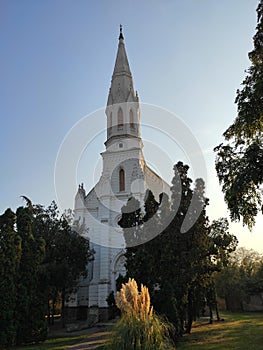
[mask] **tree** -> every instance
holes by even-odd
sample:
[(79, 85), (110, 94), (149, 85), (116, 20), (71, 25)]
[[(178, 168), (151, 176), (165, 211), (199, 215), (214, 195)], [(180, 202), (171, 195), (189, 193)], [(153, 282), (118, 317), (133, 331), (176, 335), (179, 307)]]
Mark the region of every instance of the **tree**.
[(252, 64), (248, 70), (248, 74), (242, 84), (244, 89), (237, 91), (236, 101), (238, 114), (232, 125), (223, 134), (226, 142), (221, 144), (215, 148), (216, 155), (216, 170), (225, 196), (225, 200), (230, 211), (230, 216), (233, 221), (240, 221), (243, 217), (243, 224), (248, 226), (251, 230), (255, 223), (255, 218), (259, 212), (263, 213), (262, 196), (263, 170), (263, 141), (262, 137), (263, 127), (263, 24), (263, 0), (260, 0), (257, 10), (258, 18), (257, 31), (254, 37), (254, 50), (249, 53), (249, 58)]
[(34, 206), (34, 216), (33, 229), (36, 236), (42, 235), (46, 243), (45, 256), (42, 265), (42, 270), (45, 277), (46, 301), (46, 305), (52, 305), (51, 315), (53, 320), (55, 306), (60, 295), (62, 300), (62, 318), (64, 321), (64, 311), (65, 297), (66, 293), (70, 293), (76, 287), (81, 276), (85, 277), (87, 273), (87, 264), (93, 257), (93, 250), (90, 250), (88, 240), (71, 228), (64, 214), (60, 217), (56, 203), (53, 201), (50, 206), (46, 209), (40, 206)]
[[(190, 332), (191, 320), (195, 313), (194, 309), (198, 292), (197, 280), (201, 281), (207, 273), (207, 255), (208, 235), (209, 231), (205, 211), (201, 210), (207, 205), (207, 200), (204, 196), (204, 183), (201, 179), (197, 180), (194, 190), (190, 189), (192, 181), (188, 176), (188, 166), (179, 161), (174, 167), (175, 175), (172, 182), (172, 206), (166, 193), (160, 196), (160, 204), (156, 201), (151, 191), (147, 191), (144, 204), (144, 216), (139, 212), (131, 209), (131, 204), (134, 200), (128, 201), (127, 206), (123, 207), (120, 224), (124, 229), (124, 235), (127, 243), (127, 225), (134, 228), (130, 236), (136, 237), (136, 243), (144, 243), (135, 247), (128, 247), (126, 255), (127, 260), (126, 264), (128, 277), (136, 278), (139, 283), (144, 283), (148, 287), (152, 297), (153, 303), (159, 313), (165, 314), (175, 326), (176, 334), (183, 334), (187, 311), (189, 320), (188, 328)], [(187, 217), (192, 227), (182, 234), (181, 228)], [(162, 232), (153, 238), (153, 232)], [(197, 219), (196, 213), (201, 211), (201, 214)], [(192, 200), (193, 200), (190, 212), (189, 208)], [(134, 207), (139, 207), (138, 202)]]
[(229, 224), (227, 218), (220, 218), (217, 220), (213, 220), (210, 226), (210, 236), (212, 239), (213, 248), (212, 253), (212, 261), (217, 267), (218, 272), (224, 267), (228, 265), (231, 254), (236, 250), (238, 243), (237, 237), (229, 233)]
[(78, 283), (80, 276), (86, 274), (88, 261), (92, 258), (93, 252), (89, 248), (89, 243), (83, 236), (72, 230), (64, 216), (60, 217), (54, 201), (47, 209), (39, 205), (33, 205), (27, 197), (23, 196), (27, 203), (27, 207), (17, 208), (16, 215), (9, 209), (0, 217), (0, 292), (2, 299), (0, 307), (0, 347), (4, 348), (15, 344), (34, 343), (45, 340), (47, 333), (46, 315), (49, 311), (50, 299), (55, 305), (58, 295), (62, 296), (62, 309), (66, 291), (70, 292)]
[(123, 229), (124, 237), (126, 245), (126, 255), (125, 253), (126, 261), (126, 269), (127, 277), (133, 276), (135, 278), (141, 283), (140, 273), (141, 275), (141, 270), (140, 266), (141, 264), (140, 259), (137, 259), (138, 253), (139, 244), (142, 243), (141, 237), (142, 235), (141, 227), (142, 223), (142, 215), (140, 206), (140, 202), (133, 197), (128, 199), (127, 204), (121, 208), (122, 216), (118, 223)]
[[(123, 229), (126, 242), (133, 242), (135, 246), (128, 246), (126, 253), (126, 259), (127, 277), (134, 278), (140, 283), (145, 284), (149, 290), (154, 307), (159, 314), (165, 315), (174, 326), (174, 338), (191, 331), (192, 323), (195, 318), (200, 315), (206, 299), (211, 312), (211, 323), (212, 321), (212, 307), (217, 310), (214, 280), (214, 273), (227, 263), (228, 256), (235, 248), (235, 239), (228, 233), (228, 222), (222, 219), (210, 225), (206, 212), (206, 208), (209, 202), (205, 195), (205, 182), (201, 179), (197, 179), (192, 189), (192, 180), (188, 175), (189, 166), (179, 161), (174, 167), (174, 176), (171, 189), (171, 204), (167, 194), (162, 194), (158, 203), (151, 192), (147, 190), (144, 202), (144, 215), (142, 215), (138, 201), (133, 198), (129, 199), (126, 206), (122, 207), (122, 217), (120, 223)], [(156, 231), (161, 234), (155, 235)]]
[(227, 218), (220, 218), (217, 220), (213, 220), (210, 226), (211, 249), (210, 253), (211, 255), (210, 257), (212, 265), (212, 272), (213, 270), (212, 278), (209, 284), (206, 289), (206, 296), (207, 304), (209, 308), (210, 316), (210, 323), (214, 322), (213, 321), (213, 309), (215, 309), (218, 322), (220, 319), (217, 303), (217, 291), (215, 282), (215, 278), (216, 274), (224, 269), (228, 266), (231, 255), (235, 250), (237, 246), (238, 242), (236, 237), (229, 233), (229, 224)]
[(40, 267), (45, 255), (45, 242), (41, 236), (34, 236), (32, 229), (33, 213), (31, 208), (27, 207), (19, 207), (16, 212), (17, 222), (16, 221), (18, 234), (21, 238), (21, 257), (16, 278), (17, 293), (16, 306), (16, 319), (17, 323), (16, 342), (18, 344), (37, 342), (45, 340), (47, 333), (47, 327), (45, 319), (46, 310), (45, 295), (44, 291), (40, 287), (40, 281), (39, 277)]
[(219, 296), (225, 299), (226, 308), (231, 311), (242, 310), (243, 308), (243, 302), (247, 300), (250, 294), (262, 293), (263, 289), (262, 277), (263, 265), (263, 256), (252, 250), (248, 250), (242, 247), (230, 254), (228, 265), (223, 267), (221, 271), (215, 276), (216, 288)]
[(1, 297), (0, 310), (0, 348), (4, 348), (12, 346), (15, 342), (16, 330), (15, 312), (16, 306), (16, 283), (17, 267), (19, 263), (21, 251), (21, 242), (15, 231), (15, 214), (9, 209), (7, 209), (4, 214), (0, 216), (0, 293)]
[[(139, 203), (136, 199), (132, 198), (128, 200), (127, 205), (122, 208), (122, 217), (119, 223), (122, 228), (123, 226), (124, 236), (127, 245), (126, 252), (126, 269), (127, 273), (126, 278), (130, 277), (136, 279), (141, 284), (147, 285), (153, 299), (154, 299), (155, 287), (159, 281), (159, 268), (156, 263), (160, 257), (160, 253), (161, 243), (158, 234), (161, 230), (160, 213), (160, 208), (164, 214), (165, 205), (164, 205), (167, 195), (162, 194), (161, 198), (163, 205), (161, 206), (155, 199), (153, 194), (150, 190), (146, 190), (144, 201), (144, 216), (141, 212)], [(136, 238), (135, 240), (131, 241), (131, 237)], [(129, 245), (133, 242), (132, 246)]]

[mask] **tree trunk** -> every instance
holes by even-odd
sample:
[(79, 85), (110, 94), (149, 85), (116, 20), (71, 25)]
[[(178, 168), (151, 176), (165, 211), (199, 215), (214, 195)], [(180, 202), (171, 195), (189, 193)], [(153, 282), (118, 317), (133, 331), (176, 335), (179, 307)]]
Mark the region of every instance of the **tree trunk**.
[(216, 300), (215, 307), (216, 315), (217, 317), (217, 321), (220, 321), (220, 317), (218, 307), (217, 301)]
[(62, 324), (62, 328), (65, 328), (65, 289), (63, 289), (62, 292), (62, 306), (61, 310)]
[(54, 325), (54, 321), (55, 307), (55, 299), (53, 296), (52, 301), (52, 325)]
[(213, 322), (213, 313), (211, 303), (209, 306), (209, 312), (210, 318), (209, 323), (212, 324)]
[(193, 320), (193, 296), (191, 291), (189, 291), (188, 294), (188, 317), (186, 329), (186, 333), (190, 334), (192, 326)]
[(51, 325), (50, 310), (50, 304), (48, 299), (47, 311), (48, 311), (47, 317), (48, 315), (48, 325), (50, 326)]

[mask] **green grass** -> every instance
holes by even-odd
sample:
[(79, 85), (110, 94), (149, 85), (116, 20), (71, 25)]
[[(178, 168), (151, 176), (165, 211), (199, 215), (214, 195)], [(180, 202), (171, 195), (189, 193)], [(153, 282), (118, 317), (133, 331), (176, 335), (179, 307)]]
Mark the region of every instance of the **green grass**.
[[(176, 349), (179, 350), (209, 350), (213, 349), (218, 350), (229, 350), (233, 349), (242, 350), (259, 350), (263, 349), (263, 313), (222, 313), (221, 316), (225, 320), (222, 322), (216, 322), (210, 326), (207, 321), (199, 321), (194, 324), (191, 335), (185, 335), (178, 343)], [(66, 349), (71, 345), (79, 343), (88, 337), (92, 338), (92, 335), (71, 336), (49, 339), (42, 344), (13, 348), (13, 350), (44, 350), (48, 349), (53, 350), (59, 350)], [(103, 348), (102, 343), (94, 341), (95, 350), (102, 350)]]
[(214, 324), (210, 325), (205, 322), (197, 322), (195, 323), (191, 334), (184, 336), (177, 345), (177, 350), (208, 350), (212, 349), (219, 350), (228, 350), (232, 349), (245, 350), (258, 350), (263, 349), (263, 313), (222, 313), (221, 316), (225, 320), (222, 322), (215, 322)]
[[(96, 337), (94, 337), (94, 339), (92, 334), (89, 335), (87, 334), (76, 336), (72, 336), (52, 338), (46, 340), (46, 341), (42, 343), (24, 346), (16, 347), (12, 348), (12, 350), (48, 350), (46, 349), (53, 350), (59, 350), (66, 349), (72, 345), (74, 345), (83, 342), (83, 344), (92, 344), (96, 350), (101, 350), (103, 349), (102, 345), (102, 341), (96, 338), (99, 334), (100, 333), (96, 333)], [(109, 333), (105, 333), (103, 334), (107, 334)]]
[(87, 337), (86, 335), (83, 335), (79, 336), (75, 336), (63, 337), (47, 339), (46, 341), (42, 343), (24, 346), (12, 348), (15, 350), (21, 349), (26, 350), (44, 350), (48, 349), (53, 350), (64, 349), (69, 346), (80, 342)]

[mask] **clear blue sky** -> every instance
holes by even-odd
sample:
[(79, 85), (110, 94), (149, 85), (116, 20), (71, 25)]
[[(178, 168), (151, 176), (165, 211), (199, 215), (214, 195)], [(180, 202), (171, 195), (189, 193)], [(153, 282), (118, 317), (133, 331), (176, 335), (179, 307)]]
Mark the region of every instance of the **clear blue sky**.
[[(227, 214), (215, 175), (213, 148), (222, 141), (222, 133), (232, 122), (236, 114), (235, 98), (236, 92), (245, 76), (244, 72), (250, 65), (247, 55), (253, 48), (253, 36), (255, 32), (257, 0), (186, 0), (142, 1), (34, 0), (0, 0), (0, 77), (1, 114), (0, 142), (1, 156), (0, 213), (9, 207), (14, 209), (23, 203), (19, 195), (26, 195), (35, 203), (47, 205), (55, 198), (54, 169), (57, 153), (66, 133), (85, 115), (105, 106), (116, 54), (119, 23), (123, 24), (126, 47), (136, 89), (142, 102), (158, 105), (180, 116), (196, 137), (204, 153), (208, 171), (208, 195), (210, 199), (210, 214), (212, 219)], [(252, 234), (238, 225), (232, 225), (230, 230), (238, 236), (241, 244), (263, 251), (262, 224), (260, 220)], [(94, 153), (85, 167), (82, 163), (79, 179), (85, 183), (88, 191), (92, 185), (89, 176), (103, 148), (104, 135), (94, 146)], [(172, 172), (164, 174), (165, 180), (170, 181)], [(179, 160), (175, 154), (174, 163)]]

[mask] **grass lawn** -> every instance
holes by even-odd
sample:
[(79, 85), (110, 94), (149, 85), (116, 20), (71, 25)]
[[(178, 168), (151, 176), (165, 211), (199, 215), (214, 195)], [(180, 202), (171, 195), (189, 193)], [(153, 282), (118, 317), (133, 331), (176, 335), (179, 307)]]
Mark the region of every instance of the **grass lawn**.
[(50, 349), (56, 350), (60, 349), (65, 349), (69, 346), (80, 342), (84, 339), (88, 337), (84, 335), (78, 336), (72, 336), (72, 335), (68, 337), (58, 338), (54, 338), (48, 339), (43, 343), (41, 343), (33, 345), (24, 346), (12, 348), (12, 349), (16, 350), (20, 349), (21, 350), (43, 350)]
[[(93, 334), (89, 334), (77, 335), (73, 336), (72, 334), (68, 336), (62, 337), (56, 337), (47, 339), (46, 341), (42, 343), (24, 346), (17, 347), (11, 348), (14, 350), (48, 350), (46, 349), (53, 350), (58, 350), (67, 349), (76, 344), (83, 343), (83, 349), (90, 348), (87, 346), (92, 345), (92, 349), (101, 350), (103, 349), (104, 340), (109, 334), (109, 332), (97, 332)], [(98, 338), (103, 337), (100, 339)]]
[[(181, 350), (208, 350), (212, 349), (219, 350), (229, 350), (233, 349), (242, 350), (263, 350), (263, 313), (222, 313), (221, 316), (225, 320), (209, 325), (207, 321), (201, 321), (195, 322), (192, 331), (191, 335), (185, 335), (178, 343), (176, 349)], [(48, 349), (57, 350), (67, 349), (71, 345), (78, 343), (91, 336), (85, 335), (71, 336), (60, 338), (53, 338), (49, 339), (43, 343), (36, 345), (12, 348), (15, 350), (44, 350)], [(96, 340), (94, 344), (97, 344), (96, 350), (102, 350), (101, 342), (96, 343)]]
[(222, 313), (221, 316), (225, 320), (221, 322), (215, 322), (214, 324), (210, 325), (204, 322), (197, 322), (195, 323), (191, 334), (184, 336), (177, 345), (177, 349), (182, 350), (207, 350), (214, 349), (227, 350), (231, 349), (246, 350), (258, 350), (263, 349), (263, 313)]

